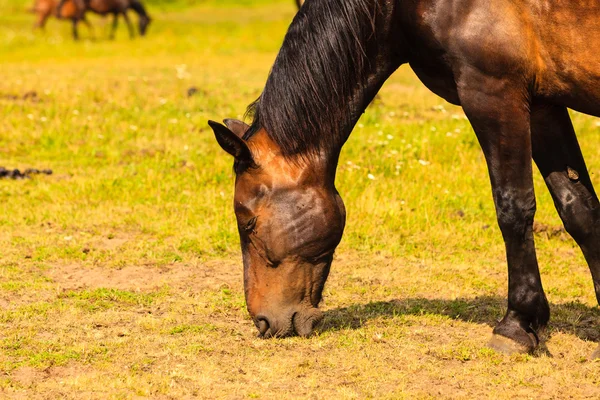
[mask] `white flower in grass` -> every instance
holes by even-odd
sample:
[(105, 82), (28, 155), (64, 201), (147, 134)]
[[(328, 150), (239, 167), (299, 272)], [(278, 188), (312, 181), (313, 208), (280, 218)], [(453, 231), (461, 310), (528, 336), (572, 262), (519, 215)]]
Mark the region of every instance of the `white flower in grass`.
[(425, 160), (420, 159), (419, 161), (418, 159), (419, 164), (423, 165), (424, 166), (430, 165), (430, 162)]
[(184, 79), (188, 78), (191, 76), (187, 70), (187, 65), (185, 64), (180, 64), (182, 65), (177, 65), (175, 66), (177, 78), (181, 80)]
[(369, 178), (367, 179), (374, 180), (376, 179), (375, 176), (369, 173), (367, 176)]

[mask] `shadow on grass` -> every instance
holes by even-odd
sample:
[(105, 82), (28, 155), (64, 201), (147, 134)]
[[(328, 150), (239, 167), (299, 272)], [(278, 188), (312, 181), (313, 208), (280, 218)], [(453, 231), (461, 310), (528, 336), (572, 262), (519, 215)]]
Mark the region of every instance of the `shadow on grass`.
[[(460, 298), (455, 300), (414, 298), (364, 304), (358, 304), (326, 311), (324, 321), (318, 330), (321, 332), (360, 328), (370, 320), (382, 318), (393, 318), (405, 315), (426, 315), (430, 314), (446, 316), (451, 319), (488, 325), (493, 328), (506, 310), (506, 299), (495, 296), (485, 296), (473, 298)], [(562, 332), (574, 335), (582, 339), (596, 342), (600, 341), (600, 308), (588, 306), (578, 302), (561, 304), (550, 304), (551, 316), (547, 333), (550, 337), (555, 332)]]

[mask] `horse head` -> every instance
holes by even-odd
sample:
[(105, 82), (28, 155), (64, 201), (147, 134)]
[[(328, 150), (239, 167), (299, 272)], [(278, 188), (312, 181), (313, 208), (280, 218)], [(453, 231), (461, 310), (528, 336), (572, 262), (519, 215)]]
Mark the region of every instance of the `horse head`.
[(248, 310), (262, 337), (298, 335), (305, 336), (309, 335), (322, 318), (322, 313), (318, 308), (335, 249), (341, 239), (345, 223), (345, 210), (343, 202), (333, 184), (334, 174), (328, 166), (316, 159), (311, 161), (284, 157), (279, 148), (262, 129), (245, 141), (244, 134), (249, 127), (241, 121), (225, 120), (225, 126), (215, 122), (209, 122), (221, 147), (235, 158), (235, 184), (234, 209), (237, 220), (243, 258), (245, 295)]

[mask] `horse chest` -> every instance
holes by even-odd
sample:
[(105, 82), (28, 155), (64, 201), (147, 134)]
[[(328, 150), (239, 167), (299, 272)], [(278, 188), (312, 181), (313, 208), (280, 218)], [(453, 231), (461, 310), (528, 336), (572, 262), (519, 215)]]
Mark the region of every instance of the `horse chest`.
[(421, 63), (417, 61), (411, 61), (410, 66), (420, 80), (429, 90), (451, 103), (456, 105), (460, 105), (460, 102), (454, 77), (450, 69), (441, 62), (435, 63)]

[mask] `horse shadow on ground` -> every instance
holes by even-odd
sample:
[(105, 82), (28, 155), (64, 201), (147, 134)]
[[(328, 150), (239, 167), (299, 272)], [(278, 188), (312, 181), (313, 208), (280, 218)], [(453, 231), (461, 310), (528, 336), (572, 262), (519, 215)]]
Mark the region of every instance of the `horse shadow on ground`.
[[(495, 326), (506, 310), (506, 299), (498, 296), (484, 296), (475, 298), (441, 299), (411, 298), (351, 305), (326, 311), (322, 325), (318, 330), (322, 332), (349, 329), (359, 329), (370, 320), (382, 318), (393, 318), (405, 315), (412, 315), (416, 316), (429, 314), (445, 316), (451, 319), (480, 324), (486, 324), (491, 327)], [(556, 304), (550, 303), (551, 318), (545, 333), (548, 339), (554, 332), (561, 332), (574, 335), (584, 340), (600, 342), (600, 308), (586, 305), (579, 302), (571, 302), (562, 304)]]

